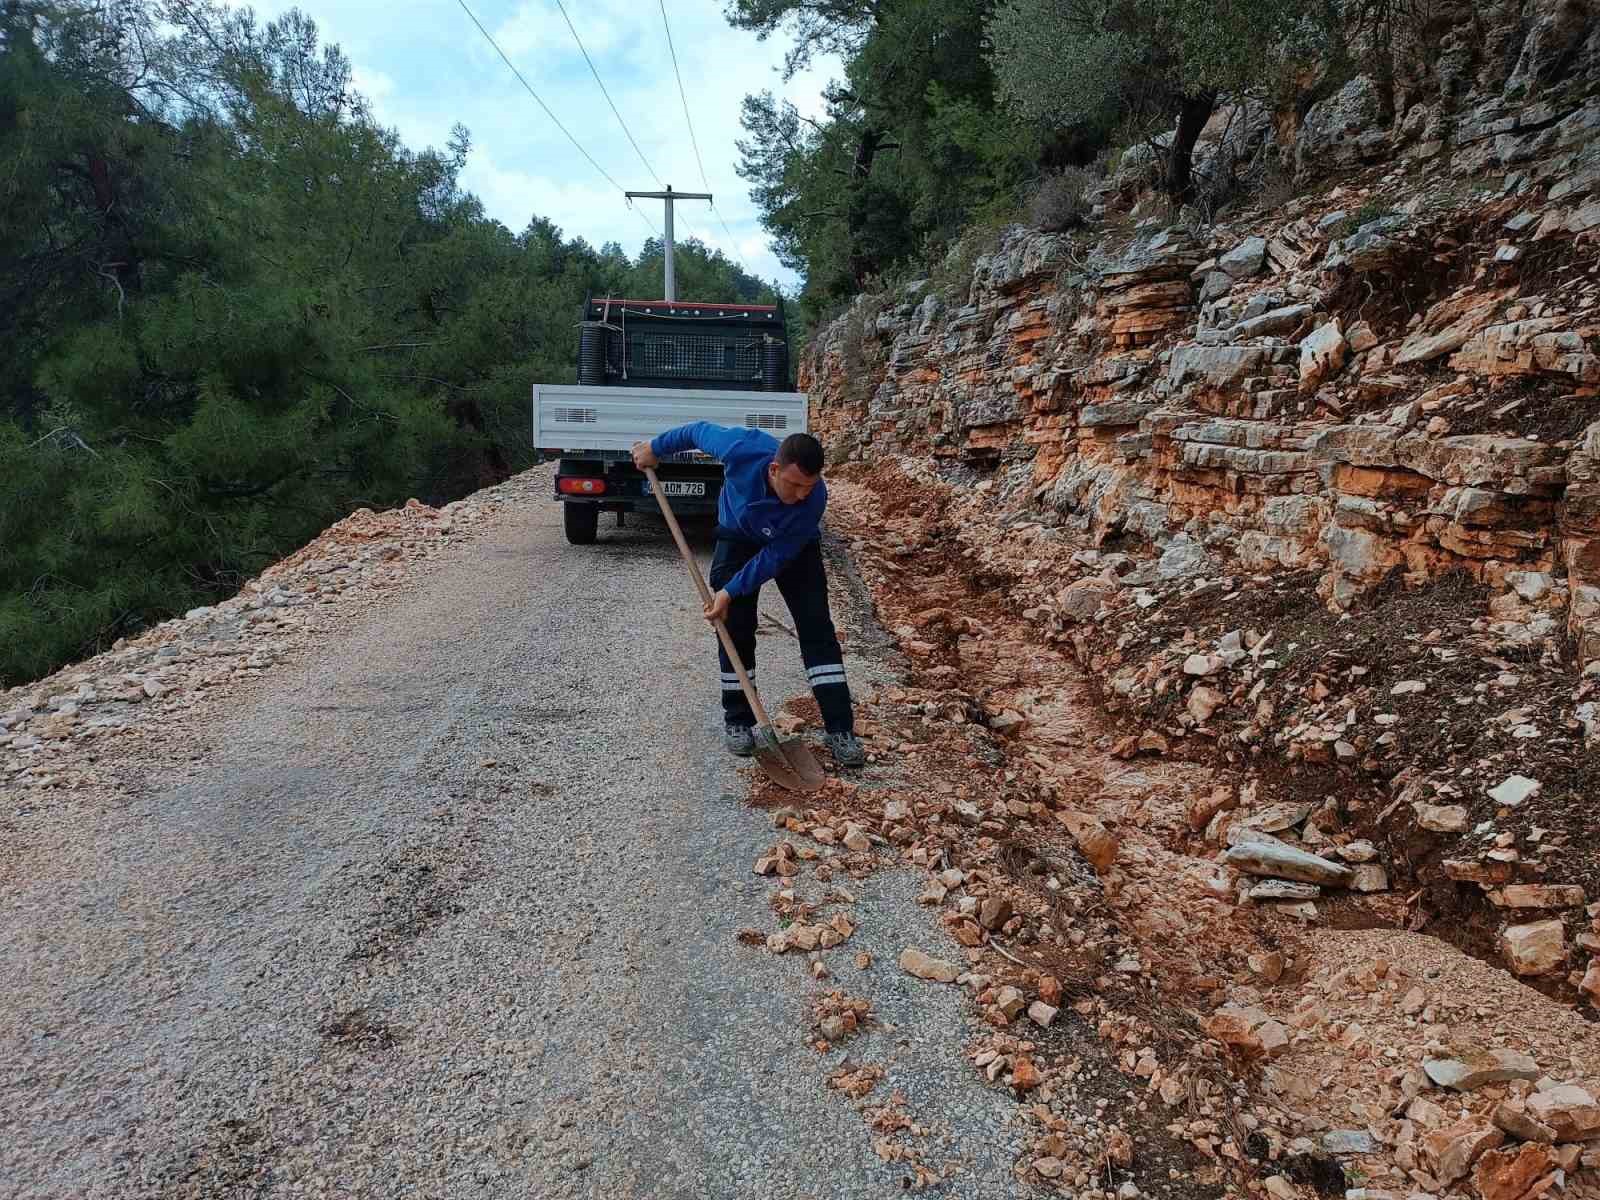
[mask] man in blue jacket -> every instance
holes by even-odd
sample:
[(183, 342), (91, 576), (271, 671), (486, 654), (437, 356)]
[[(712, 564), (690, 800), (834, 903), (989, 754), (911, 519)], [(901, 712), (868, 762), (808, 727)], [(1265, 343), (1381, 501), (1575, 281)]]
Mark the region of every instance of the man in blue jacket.
[[(720, 460), (724, 467), (724, 482), (718, 505), (718, 526), (709, 582), (715, 593), (704, 614), (708, 620), (723, 619), (748, 672), (754, 676), (758, 593), (764, 582), (775, 581), (794, 619), (807, 676), (825, 723), (825, 742), (841, 766), (862, 766), (866, 755), (853, 730), (853, 712), (839, 644), (830, 613), (826, 577), (819, 544), (819, 528), (828, 494), (821, 477), (824, 460), (822, 445), (808, 434), (795, 433), (780, 442), (763, 431), (696, 422), (672, 429), (633, 447), (633, 460), (640, 469), (656, 466), (661, 458), (695, 448)], [(752, 754), (754, 716), (719, 639), (718, 644), (726, 747), (736, 755)]]

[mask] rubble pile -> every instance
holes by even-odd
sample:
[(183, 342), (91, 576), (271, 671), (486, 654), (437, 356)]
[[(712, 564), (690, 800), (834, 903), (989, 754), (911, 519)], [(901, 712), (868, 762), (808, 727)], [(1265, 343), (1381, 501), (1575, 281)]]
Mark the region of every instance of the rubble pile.
[[(1345, 614), (1330, 613), (1315, 595), (1308, 573), (1247, 576), (1181, 535), (1155, 560), (1085, 548), (1073, 534), (1009, 512), (993, 477), (969, 489), (947, 487), (929, 464), (900, 461), (875, 468), (859, 481), (884, 508), (918, 514), (906, 521), (875, 515), (871, 533), (851, 540), (858, 555), (909, 564), (934, 552), (939, 563), (897, 633), (934, 680), (957, 673), (950, 647), (986, 628), (961, 572), (1003, 591), (1002, 612), (1027, 623), (1010, 672), (983, 678), (990, 688), (975, 704), (997, 730), (1023, 730), (1047, 758), (1082, 741), (1084, 724), (1041, 683), (1093, 693), (1084, 702), (1139, 715), (1106, 747), (1136, 765), (1171, 756), (1228, 767), (1228, 782), (1201, 782), (1180, 815), (1183, 839), (1227, 852), (1228, 862), (1258, 876), (1251, 899), (1292, 901), (1312, 920), (1321, 891), (1375, 893), (1403, 883), (1433, 885), (1406, 920), (1421, 927), (1432, 913), (1450, 922), (1466, 911), (1507, 958), (1536, 918), (1565, 920), (1563, 936), (1542, 925), (1545, 954), (1516, 956), (1516, 970), (1561, 991), (1594, 988), (1589, 961), (1600, 869), (1586, 803), (1595, 769), (1582, 716), (1598, 686), (1553, 656), (1536, 658), (1505, 643), (1484, 611), (1482, 586), (1454, 576), (1417, 589), (1386, 588)], [(1306, 878), (1236, 846), (1243, 839), (1321, 856), (1320, 878)], [(1071, 683), (1073, 662), (1091, 672), (1092, 685)]]
[[(1175, 1012), (1155, 1022), (1133, 1015), (1149, 1006), (1147, 964), (1107, 901), (1105, 887), (1086, 853), (1122, 855), (1125, 849), (1097, 822), (1060, 802), (1055, 789), (986, 719), (968, 719), (976, 698), (946, 670), (936, 688), (916, 679), (859, 696), (858, 727), (874, 759), (867, 780), (833, 776), (799, 808), (788, 794), (757, 775), (752, 794), (785, 837), (756, 860), (751, 870), (771, 880), (774, 932), (740, 937), (777, 955), (804, 954), (819, 985), (807, 1040), (834, 1048), (849, 1019), (819, 1031), (817, 1017), (844, 1017), (838, 1010), (867, 985), (874, 962), (828, 932), (853, 931), (855, 898), (846, 882), (887, 866), (905, 866), (922, 877), (917, 898), (931, 913), (928, 935), (876, 968), (894, 970), (922, 986), (960, 989), (994, 1032), (966, 1052), (983, 1082), (1015, 1097), (1020, 1118), (1036, 1128), (1035, 1153), (1017, 1169), (1033, 1181), (1100, 1200), (1139, 1194), (1214, 1195), (1226, 1172), (1180, 1132), (1169, 1131), (1170, 1109), (1234, 1102), (1229, 1086), (1189, 1080), (1198, 1063), (1211, 1078), (1226, 1081), (1222, 1049), (1191, 1027), (1180, 1050), (1166, 1031), (1194, 1023)], [(878, 1076), (863, 1079), (853, 1067), (837, 1081), (866, 1113)], [(797, 700), (779, 722), (790, 730), (815, 717), (811, 700)], [(1157, 1089), (1159, 1113), (1144, 1102), (1147, 1087)], [(1128, 887), (1130, 907), (1150, 893)], [(1114, 1042), (1101, 1037), (1100, 1025), (1119, 1032)], [(897, 600), (884, 594), (879, 605), (891, 612)], [(895, 1153), (918, 1151), (903, 1137)], [(944, 1164), (942, 1175), (959, 1174), (959, 1164)]]
[(834, 989), (817, 998), (813, 1005), (813, 1018), (819, 1036), (815, 1044), (817, 1049), (823, 1052), (857, 1032), (871, 1017), (872, 1004), (869, 999), (851, 997), (842, 990)]
[[(1174, 1187), (1302, 1196), (1336, 1187), (1359, 1200), (1390, 1195), (1493, 1194), (1504, 1162), (1559, 1171), (1567, 1189), (1600, 1186), (1584, 1139), (1525, 1153), (1511, 1134), (1470, 1141), (1451, 1153), (1426, 1138), (1518, 1096), (1493, 1080), (1469, 1103), (1425, 1068), (1496, 1045), (1540, 1064), (1530, 1088), (1595, 1087), (1600, 1044), (1574, 1008), (1522, 992), (1515, 976), (1405, 930), (1417, 911), (1389, 879), (1410, 871), (1387, 842), (1357, 835), (1341, 805), (1284, 791), (1282, 779), (1180, 754), (1190, 730), (1130, 730), (1107, 716), (1066, 632), (1052, 640), (1046, 619), (1017, 599), (1017, 591), (1077, 553), (1070, 538), (1040, 527), (1041, 539), (999, 539), (982, 515), (988, 493), (948, 486), (933, 465), (903, 460), (848, 472), (834, 484), (834, 522), (905, 657), (904, 682), (863, 695), (859, 725), (872, 757), (870, 785), (836, 777), (802, 809), (776, 808), (775, 823), (796, 839), (792, 856), (776, 848), (757, 863), (782, 885), (775, 911), (791, 914), (788, 896), (892, 863), (912, 868), (944, 935), (903, 947), (895, 968), (926, 986), (962, 988), (993, 1033), (966, 1048), (985, 1085), (1009, 1091), (1035, 1132), (1018, 1173), (1037, 1186), (1101, 1199)], [(1216, 678), (1212, 656), (1238, 664), (1272, 646), (1263, 633), (1177, 658), (1191, 680)], [(1507, 904), (1571, 905), (1575, 885), (1502, 885), (1481, 891)], [(1404, 1111), (1419, 1097), (1451, 1118), (1422, 1130)], [(1530, 803), (1535, 784), (1510, 780), (1499, 798)], [(757, 803), (784, 805), (784, 793), (757, 782)], [(790, 728), (814, 716), (804, 701), (791, 704)], [(1132, 1153), (1120, 1168), (1111, 1152), (1126, 1138)], [(842, 847), (844, 831), (860, 833), (858, 853)], [(1553, 924), (1548, 908), (1516, 910)], [(783, 857), (797, 864), (795, 876), (777, 874)]]
[(237, 595), (216, 605), (197, 608), (131, 638), (119, 639), (109, 650), (38, 681), (0, 693), (0, 783), (40, 796), (48, 789), (84, 790), (112, 781), (120, 762), (147, 734), (185, 722), (200, 737), (204, 714), (237, 686), (265, 674), (299, 648), (314, 643), (331, 625), (388, 595), (449, 544), (471, 535), (507, 504), (530, 498), (538, 485), (524, 476), (436, 510), (413, 499), (401, 508), (380, 512), (361, 508), (243, 586)]

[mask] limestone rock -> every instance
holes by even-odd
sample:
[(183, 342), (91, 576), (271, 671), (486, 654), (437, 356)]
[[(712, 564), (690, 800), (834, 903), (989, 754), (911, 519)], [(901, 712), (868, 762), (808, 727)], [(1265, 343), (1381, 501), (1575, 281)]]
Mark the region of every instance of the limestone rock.
[(1521, 1079), (1528, 1080), (1538, 1079), (1540, 1072), (1537, 1063), (1529, 1055), (1503, 1048), (1446, 1059), (1437, 1058), (1424, 1060), (1423, 1071), (1435, 1085), (1459, 1091), (1469, 1091), (1489, 1084)]
[(1513, 870), (1509, 863), (1494, 861), (1483, 862), (1457, 859), (1444, 859), (1440, 864), (1447, 878), (1455, 881), (1476, 883), (1486, 887), (1505, 882), (1511, 878)]
[(1041, 1001), (1036, 1001), (1028, 1006), (1028, 1017), (1035, 1023), (1041, 1027), (1048, 1027), (1055, 1019), (1059, 1010)]
[(1474, 1117), (1444, 1128), (1433, 1131), (1424, 1136), (1422, 1142), (1424, 1153), (1433, 1166), (1433, 1173), (1440, 1182), (1447, 1185), (1465, 1176), (1483, 1154), (1501, 1145), (1505, 1139), (1504, 1132), (1483, 1119)]
[(1398, 214), (1389, 214), (1365, 223), (1348, 237), (1330, 244), (1322, 266), (1329, 271), (1345, 269), (1357, 274), (1379, 272), (1392, 269), (1407, 251), (1407, 243), (1403, 237), (1409, 223), (1405, 217)]
[(1385, 868), (1375, 863), (1361, 863), (1354, 866), (1350, 886), (1352, 890), (1363, 893), (1377, 893), (1389, 890), (1389, 881)]
[(1107, 601), (1116, 594), (1118, 588), (1116, 584), (1104, 579), (1089, 577), (1074, 582), (1060, 592), (1056, 599), (1057, 606), (1062, 614), (1078, 621), (1088, 621), (1093, 619)]
[(1188, 805), (1187, 818), (1190, 828), (1196, 832), (1203, 831), (1218, 813), (1232, 809), (1237, 806), (1237, 798), (1233, 788), (1229, 786), (1218, 786), (1208, 793), (1194, 797)]
[(1010, 920), (1013, 910), (1010, 901), (1003, 898), (990, 897), (981, 901), (978, 912), (978, 921), (983, 928), (993, 931), (1002, 927)]
[(1316, 806), (1312, 803), (1299, 803), (1285, 802), (1272, 805), (1251, 814), (1242, 821), (1242, 827), (1270, 834), (1292, 829), (1304, 822)]
[(1527, 1109), (1530, 1115), (1553, 1130), (1558, 1141), (1581, 1141), (1600, 1136), (1600, 1106), (1592, 1094), (1582, 1087), (1570, 1083), (1534, 1093), (1527, 1098)]
[(1115, 861), (1120, 848), (1119, 840), (1096, 818), (1085, 813), (1069, 809), (1057, 810), (1057, 819), (1067, 828), (1074, 838), (1079, 850), (1097, 871), (1106, 871)]
[(1517, 807), (1539, 793), (1542, 786), (1539, 781), (1517, 774), (1512, 774), (1488, 793), (1496, 803), (1513, 808)]
[(1347, 886), (1353, 875), (1351, 868), (1285, 845), (1252, 840), (1243, 842), (1225, 851), (1224, 860), (1227, 864), (1251, 874), (1337, 887)]
[(1218, 259), (1217, 267), (1233, 279), (1244, 280), (1260, 273), (1265, 266), (1267, 250), (1266, 239), (1252, 235)]
[(1334, 320), (1312, 332), (1300, 344), (1300, 386), (1302, 391), (1311, 391), (1343, 367), (1348, 348), (1338, 321)]
[(1508, 963), (1515, 973), (1521, 975), (1539, 975), (1554, 971), (1567, 960), (1564, 925), (1557, 919), (1535, 922), (1510, 926), (1502, 933), (1502, 947)]
[(1520, 1200), (1530, 1194), (1553, 1164), (1550, 1148), (1527, 1141), (1519, 1147), (1487, 1151), (1478, 1162), (1473, 1182), (1482, 1200)]
[(1321, 168), (1332, 162), (1348, 162), (1360, 157), (1360, 136), (1373, 128), (1382, 117), (1383, 106), (1380, 89), (1371, 77), (1362, 74), (1348, 81), (1337, 93), (1313, 105), (1307, 112), (1298, 131), (1294, 148), (1297, 170), (1306, 171), (1314, 166)]
[(958, 967), (944, 960), (934, 958), (915, 948), (906, 948), (899, 959), (899, 964), (903, 970), (919, 978), (935, 982), (953, 983), (961, 972)]
[(1508, 1101), (1504, 1101), (1496, 1105), (1491, 1114), (1491, 1119), (1498, 1127), (1522, 1140), (1549, 1144), (1555, 1142), (1555, 1130), (1528, 1114), (1524, 1107)]
[(1284, 956), (1279, 950), (1265, 953), (1252, 954), (1248, 956), (1247, 963), (1251, 971), (1260, 976), (1269, 983), (1275, 983), (1281, 978), (1284, 968)]
[(1326, 1131), (1321, 1136), (1321, 1147), (1324, 1153), (1337, 1155), (1342, 1154), (1366, 1154), (1375, 1152), (1378, 1148), (1377, 1141), (1368, 1130), (1342, 1129)]
[(1528, 25), (1516, 63), (1505, 85), (1507, 91), (1533, 92), (1543, 85), (1557, 83), (1568, 70), (1574, 49), (1591, 30), (1594, 10), (1556, 0), (1541, 0), (1528, 6), (1526, 20)]
[(1168, 543), (1157, 563), (1157, 574), (1161, 579), (1170, 581), (1204, 573), (1213, 568), (1213, 561), (1199, 542), (1185, 534), (1180, 534)]
[(1287, 334), (1291, 333), (1312, 316), (1313, 310), (1309, 304), (1295, 304), (1272, 309), (1259, 315), (1241, 320), (1229, 330), (1229, 337), (1236, 339), (1242, 339)]
[(1424, 829), (1438, 832), (1461, 833), (1465, 832), (1469, 826), (1469, 814), (1464, 806), (1456, 805), (1443, 805), (1417, 804), (1416, 809), (1418, 824)]
[(1252, 900), (1313, 900), (1321, 897), (1321, 888), (1315, 884), (1272, 878), (1253, 885), (1247, 893)]
[(1018, 1091), (1028, 1091), (1039, 1086), (1043, 1079), (1037, 1068), (1027, 1056), (1020, 1056), (1012, 1063), (1011, 1078), (1011, 1086)]
[(1510, 884), (1491, 893), (1491, 900), (1498, 906), (1512, 908), (1547, 908), (1580, 907), (1586, 903), (1586, 893), (1584, 887), (1577, 885), (1526, 884)]
[(1600, 957), (1591, 960), (1579, 986), (1580, 991), (1588, 998), (1591, 1004), (1600, 1006)]
[(1220, 690), (1204, 685), (1197, 685), (1191, 691), (1185, 702), (1186, 709), (1196, 722), (1204, 725), (1218, 710), (1226, 705), (1227, 698)]
[(1247, 378), (1264, 373), (1271, 360), (1271, 348), (1262, 346), (1208, 346), (1191, 342), (1176, 347), (1168, 367), (1168, 379), (1173, 387), (1180, 387), (1191, 381), (1216, 390), (1235, 389)]
[(1275, 1057), (1289, 1048), (1288, 1029), (1258, 1008), (1228, 1004), (1219, 1008), (1203, 1024), (1206, 1033), (1221, 1042), (1251, 1054)]

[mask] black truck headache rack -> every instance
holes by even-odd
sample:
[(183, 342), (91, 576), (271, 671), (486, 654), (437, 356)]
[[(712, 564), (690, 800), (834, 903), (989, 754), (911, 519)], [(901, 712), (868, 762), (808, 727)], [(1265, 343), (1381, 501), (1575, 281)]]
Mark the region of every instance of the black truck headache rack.
[(782, 306), (705, 304), (589, 298), (580, 325), (578, 383), (590, 386), (681, 387), (739, 390), (787, 391), (789, 387), (786, 333)]

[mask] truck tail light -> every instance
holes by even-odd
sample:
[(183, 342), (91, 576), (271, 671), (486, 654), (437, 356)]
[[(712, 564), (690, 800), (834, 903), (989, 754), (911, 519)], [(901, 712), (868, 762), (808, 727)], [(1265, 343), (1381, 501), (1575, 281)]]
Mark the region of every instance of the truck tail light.
[(563, 494), (574, 495), (600, 495), (607, 491), (605, 479), (599, 478), (577, 477), (564, 477), (558, 477), (557, 483), (558, 491)]

